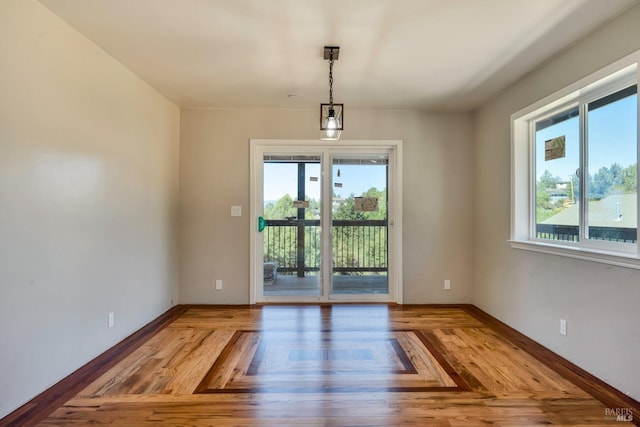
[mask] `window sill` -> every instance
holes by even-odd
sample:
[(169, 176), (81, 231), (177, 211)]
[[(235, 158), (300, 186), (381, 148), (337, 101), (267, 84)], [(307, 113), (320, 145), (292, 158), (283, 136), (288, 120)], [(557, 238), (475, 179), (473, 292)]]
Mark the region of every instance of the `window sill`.
[(531, 241), (518, 241), (510, 240), (509, 242), (512, 248), (560, 256), (606, 264), (633, 269), (640, 269), (640, 258), (635, 254), (630, 253), (628, 254), (616, 252), (599, 251), (591, 249), (568, 247), (564, 246)]

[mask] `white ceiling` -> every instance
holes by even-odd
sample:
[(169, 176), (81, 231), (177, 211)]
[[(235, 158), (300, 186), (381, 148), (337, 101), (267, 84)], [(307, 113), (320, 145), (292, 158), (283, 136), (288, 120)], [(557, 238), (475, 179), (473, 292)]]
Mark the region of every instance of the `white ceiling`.
[(340, 57), (334, 68), (334, 100), (352, 108), (426, 109), (463, 111), (473, 109), (530, 70), (622, 12), (640, 0), (40, 0), (43, 4), (175, 103), (184, 107), (219, 107), (312, 108), (328, 100), (328, 62), (322, 58), (324, 45), (340, 45)]

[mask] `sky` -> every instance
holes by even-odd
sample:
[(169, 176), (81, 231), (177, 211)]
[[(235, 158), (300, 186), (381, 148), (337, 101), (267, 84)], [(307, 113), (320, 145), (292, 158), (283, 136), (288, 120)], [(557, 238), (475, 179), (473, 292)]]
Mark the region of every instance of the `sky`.
[[(334, 192), (338, 197), (345, 198), (353, 194), (358, 196), (372, 187), (382, 190), (386, 187), (386, 167), (379, 165), (334, 165), (332, 172), (332, 183)], [(264, 201), (276, 201), (287, 193), (295, 200), (297, 196), (297, 164), (279, 163), (264, 163)], [(310, 199), (320, 200), (321, 182), (319, 163), (306, 163), (306, 192)], [(317, 177), (318, 181), (312, 181), (312, 177)], [(343, 187), (335, 187), (338, 182)], [(336, 176), (340, 169), (340, 177)]]
[[(637, 130), (635, 125), (637, 118), (637, 94), (596, 109), (588, 114), (588, 120), (589, 172), (592, 176), (598, 169), (617, 163), (624, 167), (637, 163)], [(574, 174), (579, 165), (579, 143), (578, 139), (579, 121), (578, 116), (538, 131), (536, 137), (536, 174), (538, 179), (548, 169), (554, 177), (559, 176), (564, 181), (568, 181), (570, 175)], [(564, 135), (566, 139), (566, 157), (545, 161), (544, 148), (544, 141)]]

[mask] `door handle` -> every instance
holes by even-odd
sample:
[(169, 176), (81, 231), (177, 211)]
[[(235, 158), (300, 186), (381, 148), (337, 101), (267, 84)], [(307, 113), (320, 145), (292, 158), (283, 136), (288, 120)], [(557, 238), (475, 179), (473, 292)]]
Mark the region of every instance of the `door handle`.
[(259, 216), (258, 219), (258, 231), (262, 233), (266, 225), (266, 223), (265, 219), (261, 216)]

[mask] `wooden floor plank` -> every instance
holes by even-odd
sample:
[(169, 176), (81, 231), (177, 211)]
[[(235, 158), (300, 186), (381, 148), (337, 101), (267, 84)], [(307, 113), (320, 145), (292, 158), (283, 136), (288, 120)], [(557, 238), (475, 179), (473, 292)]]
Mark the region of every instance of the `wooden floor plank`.
[(324, 306), (188, 307), (172, 322), (146, 340), (43, 419), (26, 420), (24, 425), (71, 426), (98, 424), (133, 426), (156, 425), (171, 426), (481, 426), (567, 425), (576, 426), (632, 425), (607, 416), (607, 406), (526, 351), (516, 342), (464, 307), (360, 305)]

